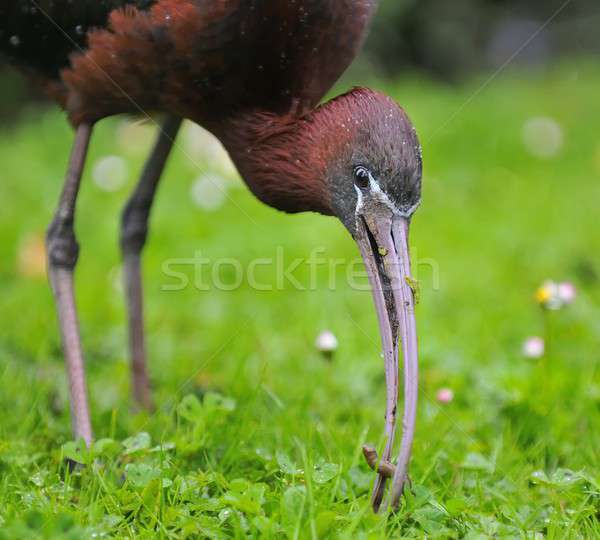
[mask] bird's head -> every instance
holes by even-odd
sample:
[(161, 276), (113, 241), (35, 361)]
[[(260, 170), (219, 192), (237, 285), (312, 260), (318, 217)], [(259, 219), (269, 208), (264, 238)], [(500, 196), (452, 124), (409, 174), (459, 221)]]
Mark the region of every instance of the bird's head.
[(355, 238), (360, 217), (371, 221), (372, 216), (390, 213), (409, 220), (420, 204), (422, 167), (421, 149), (414, 127), (405, 112), (390, 97), (365, 89), (356, 89), (351, 92), (334, 99), (316, 112), (322, 131), (326, 133), (326, 142), (315, 150), (321, 154), (320, 161), (326, 164), (324, 175), (330, 207)]
[[(414, 309), (413, 281), (411, 277), (408, 244), (409, 223), (421, 200), (422, 163), (420, 146), (414, 129), (406, 114), (391, 98), (367, 89), (356, 89), (334, 99), (301, 118), (258, 113), (237, 123), (229, 132), (229, 149), (242, 175), (253, 192), (267, 204), (287, 212), (312, 211), (338, 216), (357, 243), (369, 276), (378, 317), (386, 365), (387, 393), (386, 432), (388, 440), (382, 459), (390, 460), (396, 420), (396, 404), (398, 396), (398, 346), (401, 341), (404, 358), (404, 431), (394, 479), (392, 501), (397, 503), (403, 489), (413, 439), (417, 394), (417, 342)], [(381, 504), (386, 481), (381, 475), (374, 492), (373, 503), (376, 508)]]

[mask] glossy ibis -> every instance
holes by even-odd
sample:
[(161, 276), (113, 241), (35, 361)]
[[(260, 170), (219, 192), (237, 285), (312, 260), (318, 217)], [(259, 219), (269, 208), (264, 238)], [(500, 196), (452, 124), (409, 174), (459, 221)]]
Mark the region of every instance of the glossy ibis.
[(222, 141), (251, 191), (264, 203), (287, 213), (309, 211), (338, 216), (358, 244), (370, 278), (382, 338), (387, 386), (386, 442), (381, 461), (390, 463), (395, 431), (399, 383), (398, 354), (401, 343), (404, 361), (404, 411), (401, 447), (395, 467), (380, 467), (372, 499), (376, 511), (382, 503), (386, 479), (393, 470), (392, 505), (397, 505), (405, 484), (413, 439), (417, 397), (417, 344), (408, 247), (409, 222), (420, 201), (422, 164), (415, 130), (405, 113), (392, 99), (369, 89), (356, 88), (320, 106), (320, 101), (356, 56), (376, 7), (377, 0), (30, 0), (4, 0), (0, 9), (0, 52), (41, 85), (64, 108), (75, 131), (75, 141), (57, 211), (46, 235), (50, 282), (55, 295), (70, 386), (74, 435), (90, 443), (92, 436), (73, 279), (79, 249), (74, 230), (76, 201), (94, 123), (113, 114), (159, 112), (167, 114), (140, 180), (122, 215), (121, 243), (125, 269), (134, 396), (143, 405), (152, 406), (145, 364), (140, 256), (147, 235), (149, 214), (159, 180), (183, 118), (202, 124)]

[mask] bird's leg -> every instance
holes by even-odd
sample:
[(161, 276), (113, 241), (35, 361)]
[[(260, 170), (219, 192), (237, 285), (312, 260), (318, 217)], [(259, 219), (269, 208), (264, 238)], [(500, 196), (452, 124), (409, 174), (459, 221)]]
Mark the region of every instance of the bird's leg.
[(79, 252), (79, 247), (74, 234), (74, 220), (75, 206), (92, 130), (92, 126), (88, 124), (78, 126), (64, 186), (54, 218), (48, 230), (46, 239), (49, 277), (56, 301), (63, 346), (69, 381), (71, 412), (74, 438), (78, 439), (83, 438), (88, 446), (93, 439), (85, 377), (85, 371), (74, 292), (73, 275)]
[(149, 410), (154, 408), (146, 365), (146, 356), (144, 332), (142, 278), (141, 273), (141, 253), (147, 238), (149, 217), (157, 186), (181, 124), (181, 118), (168, 117), (162, 126), (152, 152), (146, 164), (139, 182), (122, 212), (121, 239), (121, 247), (124, 264), (124, 279), (126, 292), (129, 330), (129, 344), (131, 361), (133, 393), (136, 403)]

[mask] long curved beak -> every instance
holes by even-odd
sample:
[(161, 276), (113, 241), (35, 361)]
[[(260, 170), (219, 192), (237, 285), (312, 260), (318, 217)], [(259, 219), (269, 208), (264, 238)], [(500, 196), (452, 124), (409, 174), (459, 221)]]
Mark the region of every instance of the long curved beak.
[[(380, 328), (385, 365), (387, 393), (385, 423), (386, 444), (380, 462), (391, 462), (396, 426), (396, 413), (399, 385), (398, 345), (400, 340), (403, 354), (404, 388), (404, 406), (401, 444), (393, 478), (391, 493), (391, 506), (397, 507), (406, 482), (415, 429), (418, 388), (418, 359), (416, 325), (414, 308), (415, 302), (410, 269), (410, 261), (408, 245), (409, 219), (398, 215), (388, 208), (373, 204), (363, 210), (357, 217), (356, 239), (368, 273)], [(374, 486), (372, 503), (375, 513), (380, 509), (385, 494), (386, 476), (380, 472)]]

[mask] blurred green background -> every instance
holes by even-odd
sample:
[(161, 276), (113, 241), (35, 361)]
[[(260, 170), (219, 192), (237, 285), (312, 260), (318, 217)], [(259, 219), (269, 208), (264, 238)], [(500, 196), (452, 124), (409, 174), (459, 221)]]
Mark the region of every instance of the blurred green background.
[[(421, 291), (418, 313), (422, 370), (419, 418), (411, 475), (413, 487), (399, 514), (387, 519), (370, 515), (369, 504), (370, 474), (360, 455), (360, 444), (381, 441), (385, 391), (376, 321), (369, 294), (347, 286), (345, 264), (336, 266), (334, 291), (328, 265), (318, 268), (315, 289), (302, 291), (287, 282), (281, 291), (258, 291), (245, 284), (230, 291), (166, 290), (165, 261), (193, 257), (197, 251), (210, 258), (235, 257), (245, 267), (258, 258), (306, 259), (320, 247), (328, 260), (354, 261), (357, 249), (339, 222), (315, 215), (285, 216), (259, 204), (241, 184), (218, 146), (197, 129), (186, 125), (161, 188), (144, 263), (150, 369), (159, 409), (155, 415), (132, 414), (128, 397), (128, 369), (118, 241), (118, 212), (134, 184), (155, 132), (151, 125), (113, 118), (98, 125), (78, 207), (77, 231), (82, 247), (77, 286), (96, 435), (114, 440), (98, 451), (99, 465), (68, 472), (60, 457), (71, 454), (69, 416), (66, 384), (53, 303), (44, 272), (43, 235), (58, 195), (73, 133), (60, 112), (35, 99), (12, 109), (0, 132), (0, 314), (0, 538), (166, 537), (379, 538), (600, 538), (600, 374), (600, 235), (598, 224), (600, 193), (600, 74), (592, 28), (598, 14), (592, 2), (571, 2), (503, 69), (498, 71), (561, 6), (550, 2), (452, 2), (385, 2), (365, 53), (335, 91), (366, 83), (395, 97), (411, 115), (423, 142), (425, 166), (423, 205), (413, 221), (411, 244)], [(547, 279), (571, 282), (578, 292), (574, 303), (556, 311), (544, 310), (534, 299), (536, 289)], [(340, 347), (330, 362), (315, 350), (314, 338), (326, 328), (336, 333)], [(534, 335), (545, 339), (545, 355), (534, 359), (522, 346)], [(305, 286), (311, 280), (310, 267), (301, 263), (293, 275)], [(272, 266), (259, 272), (261, 282), (277, 284)], [(211, 392), (235, 400), (210, 405)], [(225, 285), (235, 278), (224, 269)], [(135, 440), (126, 438), (140, 432), (150, 433)]]

